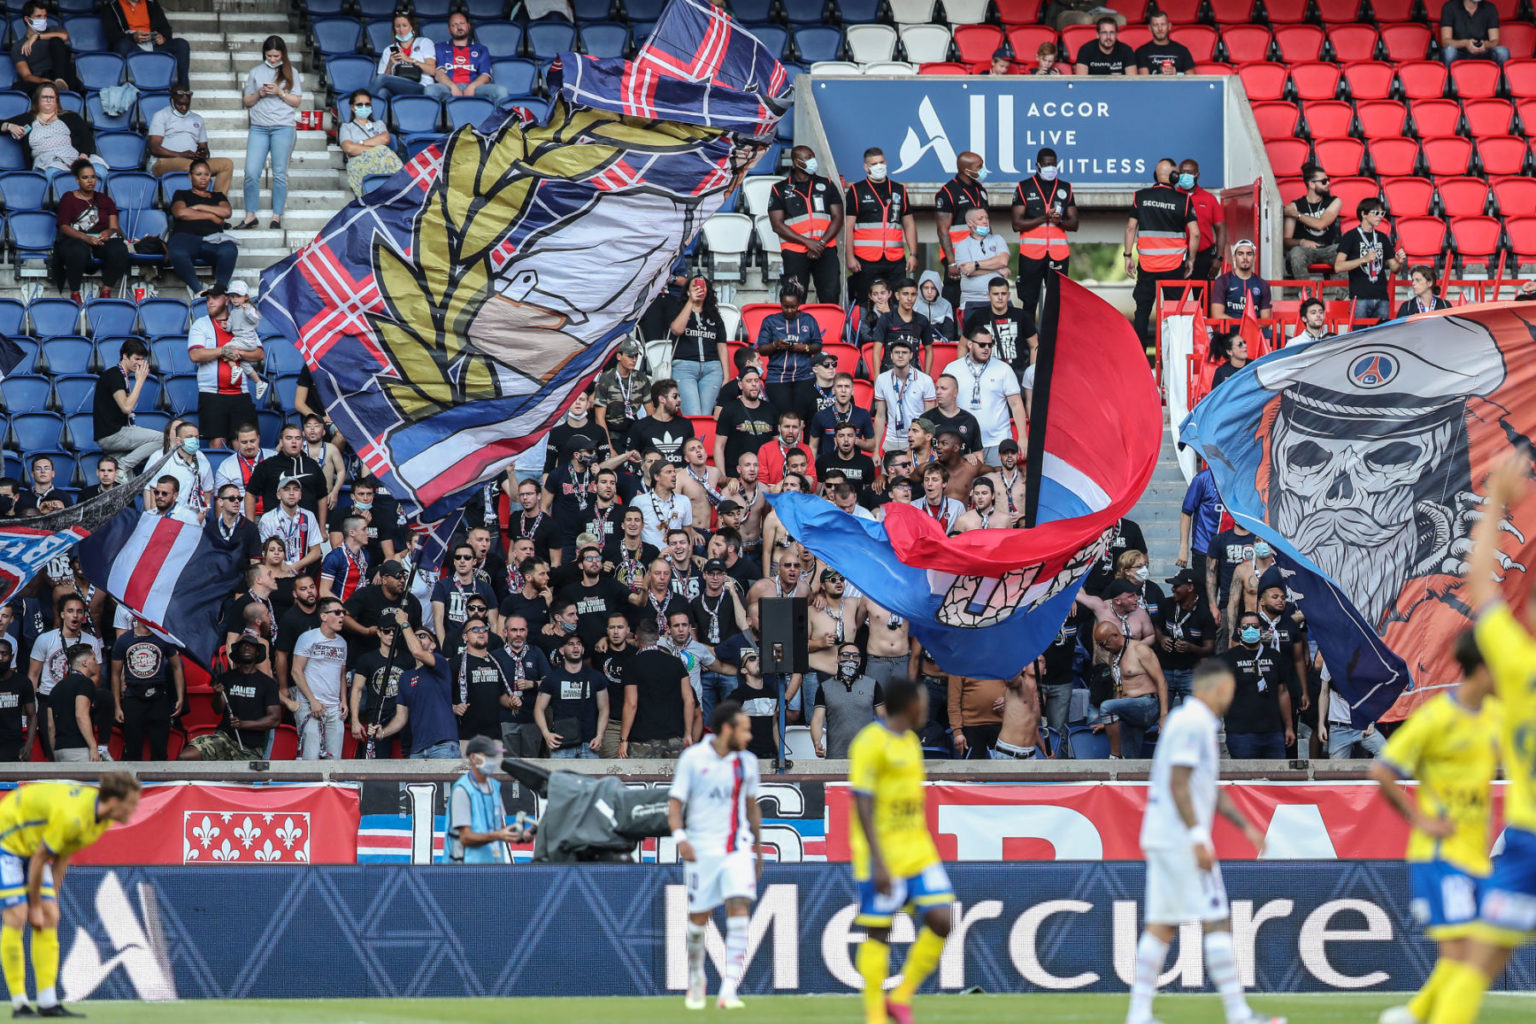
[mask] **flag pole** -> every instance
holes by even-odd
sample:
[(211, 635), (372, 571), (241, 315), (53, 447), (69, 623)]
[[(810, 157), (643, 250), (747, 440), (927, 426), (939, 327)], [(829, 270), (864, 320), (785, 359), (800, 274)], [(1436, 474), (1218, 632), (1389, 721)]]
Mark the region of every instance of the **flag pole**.
[[(375, 730), (367, 736), (364, 759), (371, 760), (376, 759), (376, 733), (383, 728), (384, 703), (389, 679), (394, 668), (393, 660), (402, 629), (412, 628), (409, 622), (409, 600), (421, 560), (420, 553), (414, 550), (410, 559), (411, 566), (402, 598), (401, 610), (405, 612), (408, 622), (402, 627), (398, 624), (389, 645), (383, 672), (377, 688), (377, 704)], [(411, 536), (422, 543), (423, 549), (425, 543), (413, 530)]]
[(1025, 481), (1024, 528), (1032, 528), (1038, 524), (1039, 501), (1056, 343), (1057, 343), (1060, 299), (1059, 271), (1048, 270), (1045, 277), (1043, 307), (1037, 325), (1038, 340), (1034, 365), (1035, 371), (1028, 428)]

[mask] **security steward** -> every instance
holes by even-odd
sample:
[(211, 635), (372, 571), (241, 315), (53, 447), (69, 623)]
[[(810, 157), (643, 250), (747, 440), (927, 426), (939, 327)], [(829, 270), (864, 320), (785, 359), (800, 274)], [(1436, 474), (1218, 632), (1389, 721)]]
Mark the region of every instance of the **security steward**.
[(942, 294), (958, 312), (961, 308), (958, 264), (954, 261), (954, 245), (971, 234), (965, 217), (972, 208), (987, 208), (989, 199), (981, 184), (988, 175), (982, 157), (967, 150), (956, 157), (957, 172), (954, 178), (941, 187), (935, 195), (935, 225), (941, 252), (941, 261), (945, 268), (945, 281)]
[(1016, 185), (1012, 209), (1012, 226), (1020, 238), (1017, 287), (1019, 304), (1024, 310), (1026, 335), (1032, 345), (1037, 341), (1035, 321), (1041, 291), (1047, 271), (1066, 272), (1071, 254), (1066, 233), (1078, 228), (1078, 213), (1071, 184), (1059, 178), (1058, 156), (1052, 148), (1041, 148), (1036, 155), (1036, 173)]
[(863, 155), (866, 178), (849, 186), (847, 200), (853, 212), (846, 265), (851, 278), (852, 301), (864, 301), (874, 279), (884, 279), (894, 295), (898, 281), (915, 273), (917, 246), (915, 219), (908, 202), (905, 185), (889, 181), (887, 160), (879, 148), (869, 148)]
[(1124, 236), (1125, 272), (1136, 279), (1133, 295), (1135, 305), (1134, 324), (1149, 356), (1155, 355), (1156, 347), (1150, 331), (1150, 317), (1162, 282), (1188, 278), (1199, 246), (1199, 229), (1192, 196), (1173, 187), (1169, 181), (1175, 167), (1173, 160), (1166, 158), (1158, 162), (1154, 184), (1135, 193)]
[(806, 146), (795, 146), (791, 152), (793, 164), (789, 177), (777, 183), (771, 191), (768, 207), (769, 223), (780, 238), (785, 278), (797, 280), (807, 290), (814, 279), (818, 302), (840, 304), (841, 269), (835, 248), (845, 220), (841, 190), (825, 177), (817, 175), (818, 163), (813, 150)]

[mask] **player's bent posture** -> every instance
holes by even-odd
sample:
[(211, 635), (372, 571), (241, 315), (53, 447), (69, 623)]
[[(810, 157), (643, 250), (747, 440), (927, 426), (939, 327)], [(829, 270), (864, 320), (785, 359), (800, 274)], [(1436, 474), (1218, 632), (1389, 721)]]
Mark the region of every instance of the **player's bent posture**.
[[(854, 922), (868, 934), (858, 951), (856, 962), (864, 983), (863, 1002), (867, 1024), (884, 1024), (888, 1017), (900, 1024), (912, 1024), (911, 1001), (916, 990), (936, 967), (952, 923), (952, 906), (955, 896), (926, 824), (923, 751), (918, 736), (928, 715), (926, 686), (909, 679), (897, 677), (884, 685), (886, 720), (866, 725), (851, 743), (849, 781), (854, 796), (855, 812), (850, 838), (851, 862), (859, 890), (859, 912)], [(889, 973), (889, 930), (897, 912), (921, 912), (921, 927), (909, 950), (900, 981), (887, 998), (882, 987)]]
[[(1140, 840), (1146, 859), (1145, 929), (1138, 942), (1127, 1024), (1150, 1024), (1159, 974), (1179, 924), (1198, 921), (1203, 925), (1205, 962), (1212, 983), (1221, 997), (1227, 1024), (1257, 1021), (1244, 996), (1235, 961), (1227, 898), (1212, 842), (1213, 817), (1217, 812), (1239, 827), (1249, 841), (1262, 853), (1265, 838), (1218, 786), (1220, 761), (1218, 727), (1234, 696), (1236, 681), (1224, 661), (1206, 660), (1193, 673), (1193, 697), (1167, 716), (1154, 758)], [(1284, 1024), (1283, 1018), (1269, 1018), (1269, 1024)]]
[[(1414, 1024), (1428, 1020), (1439, 988), (1452, 964), (1466, 961), (1466, 939), (1477, 916), (1478, 898), (1490, 870), (1490, 788), (1498, 768), (1497, 735), (1501, 713), (1498, 701), (1489, 697), (1495, 686), (1470, 630), (1457, 638), (1453, 652), (1464, 676), (1456, 691), (1439, 695), (1418, 708), (1392, 736), (1370, 772), (1389, 802), (1413, 827), (1405, 857), (1410, 864), (1413, 912), (1429, 938), (1437, 941), (1439, 958), (1428, 980), (1408, 1004), (1383, 1010), (1379, 1024)], [(1419, 781), (1415, 801), (1398, 784), (1399, 778)]]
[(713, 735), (685, 750), (677, 761), (668, 803), (668, 819), (684, 869), (689, 919), (687, 929), (688, 986), (684, 1005), (693, 1011), (705, 1008), (706, 982), (704, 970), (705, 932), (712, 912), (723, 903), (727, 912), (726, 960), (716, 1007), (733, 1010), (744, 1005), (736, 994), (745, 969), (751, 906), (762, 870), (761, 815), (757, 800), (760, 786), (758, 760), (747, 748), (751, 741), (751, 721), (736, 701), (724, 701), (714, 709), (711, 723)]
[(1433, 1024), (1469, 1024), (1476, 1019), (1485, 990), (1504, 969), (1513, 950), (1536, 933), (1536, 741), (1536, 641), (1530, 616), (1535, 605), (1527, 600), (1525, 624), (1519, 621), (1504, 602), (1498, 584), (1501, 572), (1517, 567), (1498, 549), (1504, 532), (1520, 536), (1504, 518), (1511, 505), (1526, 494), (1530, 469), (1527, 454), (1515, 455), (1488, 476), (1486, 499), (1472, 534), (1473, 548), (1464, 577), (1463, 599), (1479, 612), (1473, 632), (1502, 704), (1500, 747), (1509, 786), (1504, 804), (1504, 851), (1494, 864), (1481, 898), (1478, 917), (1465, 944), (1465, 961), (1446, 963), (1434, 991), (1428, 1019)]
[(31, 928), (31, 961), (38, 991), (39, 1017), (80, 1017), (59, 1003), (56, 988), (59, 966), (58, 901), (71, 855), (95, 842), (114, 822), (127, 823), (137, 808), (141, 786), (131, 774), (113, 771), (102, 776), (99, 786), (67, 783), (33, 783), (12, 792), (0, 802), (0, 956), (0, 963), (12, 1001), (14, 1017), (34, 1016), (26, 991), (26, 956), (23, 945), (23, 929)]

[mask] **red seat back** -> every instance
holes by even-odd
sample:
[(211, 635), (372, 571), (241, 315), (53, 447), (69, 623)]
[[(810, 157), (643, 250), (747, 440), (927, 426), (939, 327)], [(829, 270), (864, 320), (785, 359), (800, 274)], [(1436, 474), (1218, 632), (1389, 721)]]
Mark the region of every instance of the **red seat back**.
[(1383, 99), (1361, 101), (1356, 104), (1356, 110), (1363, 134), (1368, 139), (1399, 137), (1404, 133), (1406, 117), (1406, 109), (1400, 101)]
[(1213, 62), (1197, 62), (1190, 73), (1198, 75), (1231, 75), (1236, 73), (1236, 68), (1229, 63), (1211, 61)]
[[(829, 344), (841, 340), (846, 320), (846, 311), (836, 304), (824, 303), (810, 303), (802, 305), (801, 310), (814, 318), (821, 329), (825, 343)], [(756, 338), (755, 334), (750, 337), (755, 342)]]
[(1319, 26), (1307, 24), (1279, 25), (1274, 29), (1274, 38), (1280, 52), (1282, 60), (1290, 62), (1315, 61), (1321, 57), (1325, 36), (1323, 29)]
[(1397, 67), (1398, 77), (1405, 97), (1409, 100), (1439, 98), (1444, 95), (1447, 76), (1446, 66), (1438, 61), (1412, 60), (1401, 64)]
[[(1171, 38), (1187, 47), (1195, 61), (1207, 61), (1213, 59), (1218, 39), (1217, 30), (1211, 26), (1191, 23), (1193, 19), (1186, 21), (1173, 15), (1172, 20), (1175, 27), (1170, 31)], [(1167, 5), (1160, 3), (1162, 9), (1167, 10)]]
[[(1036, 57), (1040, 45), (1046, 42), (1056, 43), (1057, 39), (1057, 32), (1050, 27), (1037, 25), (1018, 25), (1009, 28), (1007, 34), (1008, 42), (1016, 60), (1031, 61)], [(1070, 58), (1062, 63), (1071, 64)]]
[(1331, 177), (1347, 177), (1359, 174), (1365, 151), (1365, 144), (1360, 140), (1352, 138), (1337, 138), (1335, 139), (1319, 139), (1314, 143), (1315, 159)]
[(956, 62), (929, 62), (918, 65), (918, 75), (962, 75), (970, 73), (970, 67), (965, 64)]
[(1470, 140), (1458, 137), (1425, 139), (1422, 146), (1425, 162), (1429, 173), (1436, 177), (1466, 174), (1471, 161), (1473, 146)]
[(1308, 0), (1265, 0), (1264, 7), (1265, 16), (1269, 22), (1276, 25), (1301, 23), (1307, 20), (1308, 6)]
[(1381, 183), (1382, 191), (1391, 215), (1395, 218), (1428, 215), (1435, 196), (1435, 186), (1430, 179), (1411, 176), (1383, 178)]
[[(1033, 25), (1039, 22), (1044, 0), (996, 0), (996, 5), (1001, 21), (1005, 26), (1020, 25)], [(1021, 56), (1016, 49), (1015, 56)]]
[[(1003, 46), (1004, 40), (1003, 30), (999, 26), (983, 24), (956, 25), (953, 30), (953, 38), (958, 49), (961, 61), (969, 62), (990, 61), (992, 54)], [(1026, 59), (1034, 57), (1032, 54), (1021, 55)]]
[(1513, 119), (1513, 109), (1509, 101), (1501, 99), (1484, 98), (1469, 100), (1462, 104), (1468, 127), (1469, 134), (1474, 137), (1505, 135), (1509, 133)]
[(1490, 192), (1490, 187), (1487, 181), (1481, 178), (1469, 176), (1458, 176), (1438, 179), (1435, 185), (1446, 217), (1466, 217), (1483, 215)]
[(1341, 211), (1352, 217), (1360, 202), (1366, 199), (1379, 198), (1380, 190), (1378, 182), (1372, 178), (1361, 176), (1338, 176), (1331, 179), (1329, 192), (1341, 200)]
[(1498, 89), (1501, 72), (1496, 62), (1488, 60), (1458, 60), (1451, 67), (1450, 76), (1458, 97), (1464, 100), (1474, 98), (1489, 98), (1495, 95)]
[[(695, 435), (703, 442), (708, 462), (712, 465), (718, 424), (710, 414), (686, 417), (693, 425)], [(723, 472), (725, 467), (721, 467)]]
[(1507, 218), (1518, 214), (1523, 215), (1529, 211), (1536, 211), (1536, 178), (1524, 177), (1507, 177), (1493, 180), (1490, 185), (1500, 213)]
[(1295, 64), (1291, 68), (1291, 78), (1297, 98), (1303, 100), (1319, 100), (1332, 99), (1336, 96), (1341, 75), (1341, 69), (1335, 64), (1323, 62), (1304, 62)]
[(1266, 141), (1265, 146), (1275, 176), (1300, 176), (1302, 165), (1308, 161), (1310, 156), (1310, 147), (1306, 141), (1298, 139), (1280, 139), (1272, 141)]
[(741, 306), (742, 325), (746, 342), (749, 346), (755, 346), (763, 322), (767, 316), (780, 311), (778, 303), (751, 303)]
[(1330, 100), (1309, 101), (1303, 107), (1308, 133), (1314, 140), (1346, 137), (1350, 135), (1354, 119), (1354, 108), (1346, 101)]
[(1438, 217), (1403, 217), (1396, 221), (1397, 236), (1401, 245), (1409, 257), (1417, 261), (1433, 261), (1438, 259), (1445, 247), (1446, 223)]
[(1512, 249), (1517, 259), (1523, 261), (1529, 258), (1536, 259), (1536, 217), (1508, 217), (1503, 224), (1510, 239)]
[(1514, 22), (1501, 23), (1499, 44), (1507, 48), (1512, 59), (1530, 58), (1536, 51), (1536, 27), (1528, 23)]
[(1367, 147), (1375, 173), (1383, 177), (1407, 176), (1415, 174), (1419, 155), (1419, 145), (1415, 140), (1406, 138), (1385, 138), (1369, 140)]
[(1385, 99), (1390, 97), (1397, 72), (1392, 64), (1379, 61), (1362, 61), (1344, 65), (1343, 76), (1351, 97), (1357, 101), (1369, 99)]
[(1380, 37), (1388, 59), (1395, 61), (1412, 61), (1421, 60), (1426, 56), (1432, 36), (1430, 28), (1425, 24), (1409, 22), (1393, 24), (1382, 24), (1380, 31)]
[(1461, 107), (1455, 100), (1439, 99), (1419, 99), (1411, 102), (1409, 107), (1416, 135), (1424, 139), (1457, 136), (1461, 117)]
[(1525, 98), (1536, 97), (1536, 59), (1528, 58), (1520, 59), (1510, 58), (1503, 67), (1504, 77), (1511, 96), (1517, 100)]
[(1418, 0), (1372, 0), (1371, 7), (1374, 15), (1378, 22), (1383, 23), (1409, 21), (1413, 16)]
[(1253, 103), (1251, 109), (1259, 128), (1261, 136), (1266, 140), (1296, 137), (1299, 118), (1299, 109), (1295, 104), (1284, 101), (1262, 101)]
[(1365, 61), (1374, 60), (1379, 40), (1378, 34), (1374, 26), (1362, 24), (1343, 24), (1330, 26), (1327, 31), (1327, 37), (1333, 51), (1334, 58), (1341, 62)]
[(1527, 140), (1517, 136), (1504, 135), (1477, 138), (1476, 149), (1485, 176), (1512, 176), (1524, 173), (1529, 152)]
[[(1240, 25), (1251, 21), (1253, 17), (1253, 0), (1211, 0), (1211, 8), (1214, 20), (1219, 25)], [(1266, 3), (1266, 10), (1271, 6)]]
[(1237, 63), (1243, 63), (1264, 61), (1268, 59), (1272, 38), (1268, 27), (1254, 24), (1231, 24), (1221, 29), (1221, 38), (1228, 60)]
[(1450, 228), (1459, 255), (1465, 264), (1469, 260), (1485, 263), (1499, 250), (1502, 231), (1501, 221), (1487, 215), (1452, 218)]
[(1250, 101), (1271, 100), (1280, 100), (1284, 95), (1286, 84), (1290, 75), (1290, 70), (1286, 65), (1273, 62), (1262, 62), (1238, 66), (1237, 74)]

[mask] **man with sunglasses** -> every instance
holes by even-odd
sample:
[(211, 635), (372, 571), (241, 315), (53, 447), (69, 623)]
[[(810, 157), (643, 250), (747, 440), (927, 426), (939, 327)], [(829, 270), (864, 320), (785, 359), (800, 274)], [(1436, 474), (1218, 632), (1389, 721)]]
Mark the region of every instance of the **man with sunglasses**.
[(295, 715), (300, 731), (300, 760), (341, 758), (347, 706), (343, 685), (347, 659), (347, 645), (341, 635), (343, 624), (343, 602), (334, 598), (325, 598), (319, 602), (320, 626), (299, 637), (294, 647), (292, 675), (299, 692), (297, 696), (299, 707)]
[[(397, 638), (397, 624), (393, 613), (385, 613), (377, 623), (378, 647), (360, 654), (351, 666), (350, 723), (352, 736), (360, 742), (365, 740), (369, 729), (388, 719), (398, 698), (400, 678), (414, 664), (405, 642)], [(392, 758), (393, 742), (376, 743), (375, 757)], [(400, 739), (400, 757), (410, 750), (410, 736), (406, 733)]]
[(224, 545), (244, 553), (247, 558), (253, 561), (259, 558), (259, 537), (256, 525), (244, 517), (242, 510), (243, 497), (238, 487), (232, 484), (225, 484), (218, 487), (211, 523), (211, 527)]
[(581, 574), (578, 582), (567, 584), (558, 594), (558, 598), (575, 602), (578, 618), (578, 632), (588, 649), (595, 649), (598, 641), (604, 638), (610, 614), (628, 608), (629, 591), (612, 576), (604, 574), (602, 553), (595, 545), (582, 548), (576, 554), (576, 562)]
[(191, 526), (199, 526), (198, 513), (179, 502), (180, 485), (175, 476), (163, 475), (150, 488), (153, 513), (159, 517), (173, 519)]
[(1018, 375), (1002, 360), (992, 358), (995, 342), (990, 330), (984, 326), (975, 328), (967, 337), (967, 350), (964, 356), (950, 363), (942, 372), (954, 378), (959, 387), (958, 405), (973, 414), (980, 426), (983, 462), (996, 466), (999, 460), (998, 446), (1011, 436), (1010, 427), (1021, 441), (1027, 436), (1027, 421)]
[(1287, 277), (1295, 281), (1309, 278), (1309, 265), (1318, 263), (1335, 264), (1341, 235), (1338, 220), (1342, 210), (1342, 201), (1329, 193), (1330, 178), (1318, 164), (1308, 163), (1302, 166), (1302, 176), (1306, 186), (1306, 194), (1284, 207), (1284, 242)]

